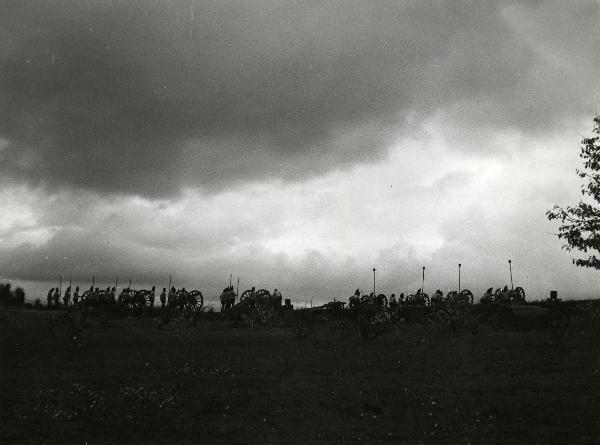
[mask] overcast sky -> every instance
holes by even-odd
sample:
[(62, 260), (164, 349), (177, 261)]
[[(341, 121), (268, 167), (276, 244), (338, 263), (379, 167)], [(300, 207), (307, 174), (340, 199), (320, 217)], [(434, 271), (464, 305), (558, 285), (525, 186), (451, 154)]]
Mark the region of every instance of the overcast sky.
[(447, 1), (374, 1), (30, 0), (3, 0), (0, 9), (0, 279), (26, 284), (36, 292), (61, 274), (87, 286), (93, 274), (102, 284), (133, 275), (138, 286), (167, 286), (170, 273), (178, 285), (199, 289), (211, 297), (239, 275), (242, 287), (277, 287), (294, 300), (345, 298), (356, 288), (372, 289), (372, 267), (377, 267), (377, 291), (406, 293), (420, 287), (422, 266), (426, 267), (425, 291), (456, 289), (458, 263), (462, 263), (462, 285), (480, 296), (487, 287), (510, 283), (507, 260), (512, 258), (514, 280), (532, 297), (546, 296), (554, 288), (563, 296), (599, 296), (600, 272), (578, 270), (553, 234), (558, 226), (544, 217), (553, 204), (575, 204), (579, 198), (578, 159), (580, 138), (591, 135), (594, 116), (600, 112), (600, 4), (597, 0)]

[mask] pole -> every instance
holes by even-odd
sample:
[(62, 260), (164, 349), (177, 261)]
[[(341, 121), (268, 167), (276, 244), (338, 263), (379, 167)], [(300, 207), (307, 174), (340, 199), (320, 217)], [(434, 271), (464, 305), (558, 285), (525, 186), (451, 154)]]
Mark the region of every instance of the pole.
[(72, 286), (72, 275), (70, 276), (69, 285), (69, 290)]
[(169, 286), (168, 290), (169, 292), (171, 291), (171, 287), (172, 279), (171, 275), (169, 275)]
[(232, 274), (230, 274), (230, 284), (229, 285), (231, 289), (232, 283)]
[(458, 269), (458, 273), (459, 271), (458, 278), (458, 291), (460, 294), (461, 290), (461, 265), (459, 262)]
[(129, 289), (131, 290), (132, 278), (132, 274), (130, 277), (129, 285)]
[(59, 295), (62, 295), (62, 275), (60, 275), (59, 278)]
[(424, 290), (424, 282), (425, 270), (425, 266), (423, 266), (422, 269), (422, 285), (421, 292), (424, 293), (425, 293)]
[(239, 295), (239, 277), (238, 275), (237, 281), (237, 285), (236, 296)]
[(95, 277), (93, 274), (92, 287), (93, 288), (94, 288), (95, 282)]
[(511, 290), (513, 290), (514, 289), (513, 284), (512, 269), (511, 265), (511, 261), (510, 259), (508, 260), (510, 273), (511, 283)]
[(118, 286), (118, 276), (117, 274), (115, 285), (115, 293), (117, 292)]
[(376, 272), (376, 268), (373, 268), (373, 298), (376, 298), (376, 280), (375, 276)]

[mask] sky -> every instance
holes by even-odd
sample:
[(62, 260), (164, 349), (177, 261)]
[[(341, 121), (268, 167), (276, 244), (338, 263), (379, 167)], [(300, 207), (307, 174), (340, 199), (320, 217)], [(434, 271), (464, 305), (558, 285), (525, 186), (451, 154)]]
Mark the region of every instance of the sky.
[(24, 286), (29, 298), (43, 296), (62, 276), (82, 285), (133, 281), (133, 287), (166, 286), (171, 275), (174, 285), (201, 290), (209, 300), (238, 276), (241, 288), (278, 288), (296, 303), (347, 298), (357, 287), (370, 292), (375, 274), (377, 293), (408, 293), (420, 287), (425, 266), (425, 291), (457, 289), (460, 262), (462, 284), (480, 297), (487, 288), (511, 285), (507, 259), (511, 259), (514, 284), (525, 288), (528, 298), (542, 298), (555, 289), (562, 298), (599, 297), (600, 272), (576, 268), (556, 237), (557, 223), (544, 217), (554, 204), (575, 205), (579, 199), (580, 139), (591, 135), (594, 117), (600, 113), (600, 4), (598, 0), (363, 1), (43, 0), (4, 0), (0, 10), (0, 280)]

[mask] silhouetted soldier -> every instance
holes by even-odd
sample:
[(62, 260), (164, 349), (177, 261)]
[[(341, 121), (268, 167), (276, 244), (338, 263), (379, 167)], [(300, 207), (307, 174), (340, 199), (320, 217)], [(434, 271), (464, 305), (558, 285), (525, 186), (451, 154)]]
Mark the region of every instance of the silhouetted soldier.
[(276, 305), (281, 306), (282, 300), (282, 295), (280, 291), (277, 290), (279, 289), (274, 289), (273, 295), (272, 296), (274, 301)]
[(166, 303), (167, 296), (166, 295), (166, 288), (163, 288), (162, 293), (161, 291), (160, 297), (161, 307), (164, 308)]
[(396, 297), (394, 293), (392, 293), (390, 297), (389, 304), (390, 307), (397, 307), (398, 303), (397, 302)]
[(221, 312), (222, 312), (228, 307), (229, 287), (225, 287), (219, 297), (221, 305)]
[(175, 307), (177, 302), (177, 298), (176, 291), (174, 286), (173, 285), (169, 292), (168, 297), (168, 303), (169, 307)]
[(155, 286), (152, 287), (149, 297), (150, 305), (151, 310), (154, 306), (155, 298)]
[(73, 295), (73, 304), (76, 305), (78, 303), (79, 299), (79, 287), (76, 287), (75, 291)]
[(60, 297), (59, 288), (55, 288), (54, 295), (53, 293), (54, 306), (58, 308), (60, 305)]
[(53, 295), (54, 288), (51, 288), (48, 293), (47, 296), (47, 308), (49, 309), (52, 307)]
[(63, 299), (63, 302), (64, 306), (68, 308), (69, 307), (70, 299), (71, 288), (69, 285), (65, 291)]

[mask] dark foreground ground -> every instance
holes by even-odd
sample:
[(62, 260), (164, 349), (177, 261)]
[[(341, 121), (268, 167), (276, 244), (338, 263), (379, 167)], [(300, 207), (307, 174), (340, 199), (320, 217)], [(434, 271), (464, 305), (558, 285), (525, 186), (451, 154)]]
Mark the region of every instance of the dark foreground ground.
[(0, 310), (1, 340), (1, 443), (140, 443), (266, 444), (271, 443), (441, 443), (472, 444), (517, 443), (537, 444), (600, 443), (600, 335), (585, 323), (575, 318), (567, 329), (495, 330), (482, 325), (478, 332), (402, 323), (366, 343), (353, 326), (325, 325), (302, 337), (283, 321), (259, 330), (246, 326), (234, 328), (227, 322), (201, 320), (194, 329), (185, 321), (172, 322), (163, 331), (157, 329), (158, 320), (151, 317), (108, 319), (89, 317), (83, 331), (74, 339), (57, 327), (55, 337), (48, 330), (48, 312)]

